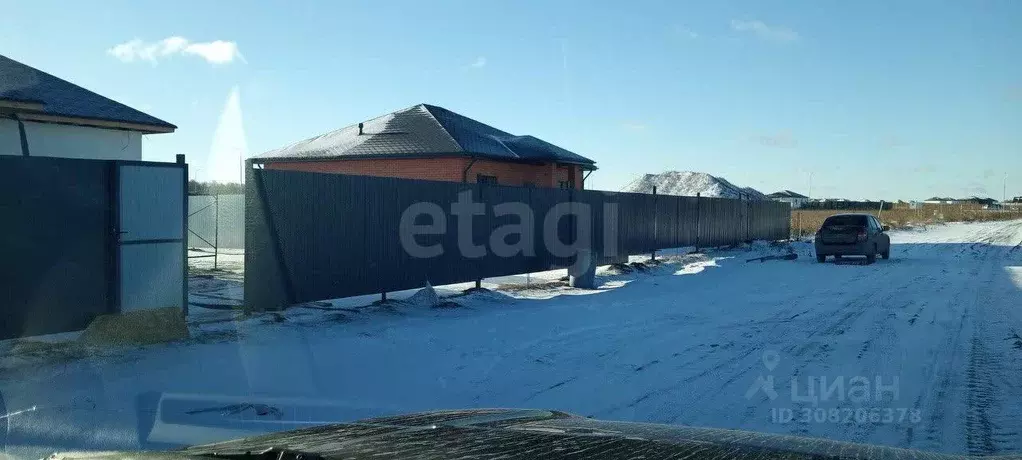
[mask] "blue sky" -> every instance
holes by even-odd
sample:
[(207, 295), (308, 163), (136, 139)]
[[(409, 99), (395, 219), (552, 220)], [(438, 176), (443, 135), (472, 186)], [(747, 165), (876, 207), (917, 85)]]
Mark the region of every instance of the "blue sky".
[(247, 149), (255, 154), (423, 101), (439, 105), (516, 134), (531, 134), (596, 160), (599, 166), (587, 186), (615, 191), (642, 173), (676, 170), (704, 171), (768, 192), (789, 188), (806, 194), (812, 173), (812, 195), (853, 198), (919, 199), (934, 195), (986, 195), (1001, 198), (1003, 174), (1008, 173), (1008, 195), (1022, 195), (1022, 35), (1022, 1), (722, 1), (602, 2), (582, 1), (198, 2), (74, 2), (0, 0), (0, 52), (178, 125), (178, 133), (147, 136), (143, 146), (145, 159), (166, 160), (185, 152), (201, 178), (228, 95), (236, 88)]

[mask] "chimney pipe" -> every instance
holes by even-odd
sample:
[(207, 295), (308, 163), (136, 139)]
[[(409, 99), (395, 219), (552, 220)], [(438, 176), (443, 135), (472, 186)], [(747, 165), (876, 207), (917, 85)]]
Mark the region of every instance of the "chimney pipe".
[(358, 125), (358, 129), (359, 129), (358, 135), (363, 135), (363, 123), (360, 122)]

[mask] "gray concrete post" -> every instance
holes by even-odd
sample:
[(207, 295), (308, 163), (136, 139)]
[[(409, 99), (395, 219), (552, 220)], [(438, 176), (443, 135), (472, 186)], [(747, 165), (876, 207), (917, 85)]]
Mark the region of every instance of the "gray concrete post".
[(577, 255), (576, 262), (568, 268), (569, 280), (569, 286), (584, 289), (595, 289), (596, 285), (595, 280), (596, 258), (591, 249), (579, 249)]

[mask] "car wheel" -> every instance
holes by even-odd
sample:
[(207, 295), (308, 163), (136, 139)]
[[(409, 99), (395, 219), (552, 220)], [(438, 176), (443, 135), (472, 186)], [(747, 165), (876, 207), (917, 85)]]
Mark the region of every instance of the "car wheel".
[(889, 259), (890, 257), (890, 251), (888, 248), (888, 250), (881, 253), (881, 258), (885, 260)]
[(826, 256), (824, 255), (817, 254), (816, 257), (816, 261), (817, 259), (818, 263), (824, 263), (826, 259)]
[(870, 254), (866, 254), (866, 260), (867, 264), (871, 264), (875, 263), (876, 259), (876, 254), (874, 253), (868, 253)]

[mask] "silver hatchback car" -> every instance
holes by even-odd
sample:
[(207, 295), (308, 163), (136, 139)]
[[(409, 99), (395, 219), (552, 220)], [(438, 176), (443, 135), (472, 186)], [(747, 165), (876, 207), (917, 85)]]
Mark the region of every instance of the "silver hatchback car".
[(837, 258), (847, 255), (858, 255), (865, 256), (867, 263), (874, 263), (878, 254), (884, 259), (890, 259), (890, 237), (885, 232), (889, 230), (888, 226), (883, 226), (875, 217), (869, 214), (837, 214), (827, 218), (815, 235), (815, 246), (817, 262), (824, 263), (828, 255)]

